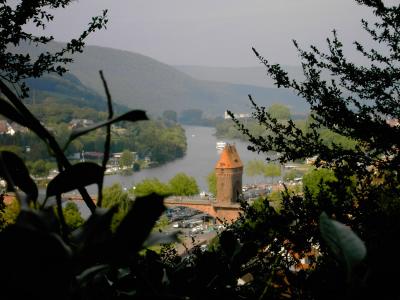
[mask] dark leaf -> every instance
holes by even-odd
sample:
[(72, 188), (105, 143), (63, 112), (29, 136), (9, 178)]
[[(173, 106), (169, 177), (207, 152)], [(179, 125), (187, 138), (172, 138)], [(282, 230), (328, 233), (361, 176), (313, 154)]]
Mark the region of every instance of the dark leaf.
[(174, 243), (179, 241), (178, 234), (182, 233), (179, 231), (175, 231), (177, 232), (170, 233), (168, 234), (160, 232), (151, 233), (148, 237), (144, 243), (143, 247), (149, 247), (154, 245)]
[(320, 216), (320, 227), (321, 235), (336, 258), (337, 259), (346, 266), (349, 277), (353, 269), (353, 268), (363, 260), (366, 256), (367, 251), (364, 243), (350, 228), (341, 223), (331, 219), (323, 212)]
[(61, 172), (52, 180), (48, 183), (46, 194), (46, 198), (64, 193), (75, 189), (82, 188), (88, 185), (95, 184), (102, 185), (103, 173), (103, 168), (95, 163), (86, 162), (76, 164), (65, 170)]
[(144, 197), (137, 198), (128, 213), (117, 228), (115, 235), (115, 242), (114, 242), (116, 254), (115, 258), (118, 260), (125, 259), (140, 250), (146, 239), (165, 208), (163, 204), (163, 197), (154, 193)]
[(82, 242), (89, 239), (92, 235), (96, 235), (96, 233), (104, 231), (111, 228), (111, 222), (113, 216), (117, 210), (118, 206), (114, 206), (109, 209), (101, 208), (96, 208), (95, 212), (92, 214), (90, 216), (82, 227), (80, 227), (73, 232), (72, 237), (75, 242)]
[(82, 271), (78, 276), (77, 274), (76, 279), (78, 283), (80, 286), (84, 286), (89, 282), (93, 279), (92, 278), (100, 274), (105, 274), (109, 269), (109, 265), (96, 265)]
[(37, 187), (35, 183), (30, 176), (28, 170), (22, 160), (15, 154), (11, 152), (7, 151), (0, 151), (0, 177), (4, 178), (8, 183), (8, 184), (16, 186), (28, 195), (28, 200), (36, 201), (38, 196), (38, 191)]
[(229, 258), (233, 258), (233, 256), (237, 254), (240, 250), (241, 246), (234, 234), (230, 231), (223, 231), (220, 236), (219, 239), (220, 244), (222, 249)]
[[(52, 299), (56, 295), (62, 295), (66, 294), (71, 284), (72, 275), (71, 250), (62, 240), (60, 236), (56, 234), (21, 226), (17, 224), (8, 227), (5, 231), (0, 234), (1, 253), (8, 259), (3, 259), (0, 275), (2, 286), (2, 298), (7, 299), (22, 299), (29, 294), (31, 299)], [(46, 282), (46, 288), (43, 288), (43, 282)], [(7, 293), (12, 293), (12, 297), (8, 297)]]
[(117, 271), (117, 278), (120, 279), (124, 278), (130, 275), (131, 275), (132, 272), (130, 268), (119, 268)]
[(0, 113), (7, 118), (23, 126), (27, 126), (25, 119), (23, 117), (17, 109), (7, 101), (1, 98), (0, 99)]
[(114, 206), (109, 209), (97, 208), (93, 214), (89, 218), (82, 227), (79, 228), (74, 231), (71, 236), (71, 240), (76, 246), (78, 255), (86, 262), (99, 263), (98, 261), (107, 262), (109, 258), (110, 250), (113, 247), (112, 242), (111, 221), (118, 207)]
[(17, 218), (16, 223), (19, 227), (27, 228), (27, 229), (40, 231), (47, 232), (51, 232), (59, 234), (60, 232), (59, 220), (58, 219), (53, 208), (51, 207), (45, 209), (39, 210), (34, 210), (30, 208), (22, 208)]

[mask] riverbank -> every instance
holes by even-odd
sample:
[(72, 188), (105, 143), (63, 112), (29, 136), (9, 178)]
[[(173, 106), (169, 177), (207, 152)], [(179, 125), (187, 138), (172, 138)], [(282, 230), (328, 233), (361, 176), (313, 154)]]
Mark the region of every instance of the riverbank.
[[(216, 144), (218, 140), (214, 134), (216, 130), (212, 127), (190, 126), (184, 126), (187, 142), (187, 151), (185, 156), (163, 165), (147, 169), (143, 169), (128, 176), (124, 176), (119, 174), (111, 175), (105, 177), (104, 187), (109, 186), (115, 183), (120, 183), (122, 187), (128, 189), (147, 178), (155, 178), (163, 182), (167, 182), (178, 173), (182, 172), (190, 176), (195, 178), (201, 192), (202, 191), (208, 191), (207, 176), (214, 171), (215, 165), (219, 158), (220, 154), (216, 148)], [(254, 159), (265, 160), (268, 155), (262, 154), (258, 154), (247, 150), (248, 142), (233, 140), (224, 140), (228, 143), (235, 144), (240, 157), (244, 164), (248, 161)], [(265, 181), (263, 176), (250, 177), (245, 174), (243, 176), (243, 184), (252, 184), (250, 183)]]
[[(208, 192), (207, 176), (211, 173), (215, 171), (215, 165), (219, 159), (221, 153), (216, 148), (216, 144), (219, 140), (214, 135), (215, 129), (210, 127), (192, 126), (184, 126), (187, 142), (187, 151), (185, 156), (163, 165), (151, 168), (139, 170), (130, 174), (112, 174), (105, 176), (103, 186), (107, 187), (117, 183), (121, 185), (124, 190), (128, 190), (145, 179), (154, 178), (162, 182), (167, 182), (178, 173), (182, 172), (195, 179), (199, 187), (200, 191)], [(224, 141), (235, 145), (243, 164), (255, 159), (260, 160), (266, 160), (267, 154), (258, 154), (247, 150), (248, 142), (233, 140), (224, 140)], [(244, 173), (243, 176), (243, 185), (257, 184), (258, 183), (272, 181), (272, 178), (266, 178), (263, 176), (255, 176), (251, 177)], [(90, 194), (97, 195), (97, 185), (92, 185), (87, 187)], [(282, 176), (273, 178), (275, 182), (282, 180)], [(273, 153), (268, 156), (272, 157)]]

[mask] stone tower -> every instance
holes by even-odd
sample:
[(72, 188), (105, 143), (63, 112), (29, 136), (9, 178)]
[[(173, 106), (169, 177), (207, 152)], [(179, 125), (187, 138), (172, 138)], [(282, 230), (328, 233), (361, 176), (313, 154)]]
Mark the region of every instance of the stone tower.
[(220, 158), (215, 167), (216, 175), (216, 182), (217, 192), (216, 199), (217, 203), (222, 204), (230, 204), (237, 203), (238, 199), (242, 192), (242, 183), (243, 165), (240, 158), (234, 145), (227, 144), (223, 150), (221, 154)]

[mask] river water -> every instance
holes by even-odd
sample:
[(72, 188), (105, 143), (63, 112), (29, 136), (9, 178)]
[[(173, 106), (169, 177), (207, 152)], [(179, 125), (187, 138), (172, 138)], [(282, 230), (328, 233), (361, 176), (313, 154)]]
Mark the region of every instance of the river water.
[[(105, 176), (104, 185), (106, 187), (111, 185), (116, 182), (120, 183), (122, 187), (128, 189), (147, 178), (156, 178), (163, 182), (167, 182), (175, 175), (180, 172), (184, 173), (195, 178), (201, 191), (208, 191), (206, 178), (209, 173), (214, 170), (215, 165), (219, 159), (220, 151), (216, 149), (216, 142), (220, 140), (214, 136), (215, 129), (211, 127), (188, 126), (184, 126), (186, 134), (188, 147), (186, 155), (182, 158), (158, 167), (148, 169), (144, 169), (129, 176), (117, 175), (109, 175)], [(258, 159), (263, 160), (267, 155), (254, 153), (246, 149), (248, 143), (237, 140), (231, 140), (223, 139), (228, 143), (235, 145), (243, 164), (252, 159)], [(247, 177), (244, 173), (243, 178), (243, 184), (248, 184), (267, 180), (264, 178)], [(89, 187), (89, 193), (96, 190)]]

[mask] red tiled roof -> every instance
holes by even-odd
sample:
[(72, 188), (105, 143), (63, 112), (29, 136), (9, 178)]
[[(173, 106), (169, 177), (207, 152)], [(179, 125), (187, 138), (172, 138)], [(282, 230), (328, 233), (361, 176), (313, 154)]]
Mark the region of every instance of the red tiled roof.
[(235, 146), (233, 145), (227, 144), (223, 150), (221, 154), (220, 158), (216, 165), (216, 168), (238, 168), (243, 167), (243, 165), (240, 158)]

